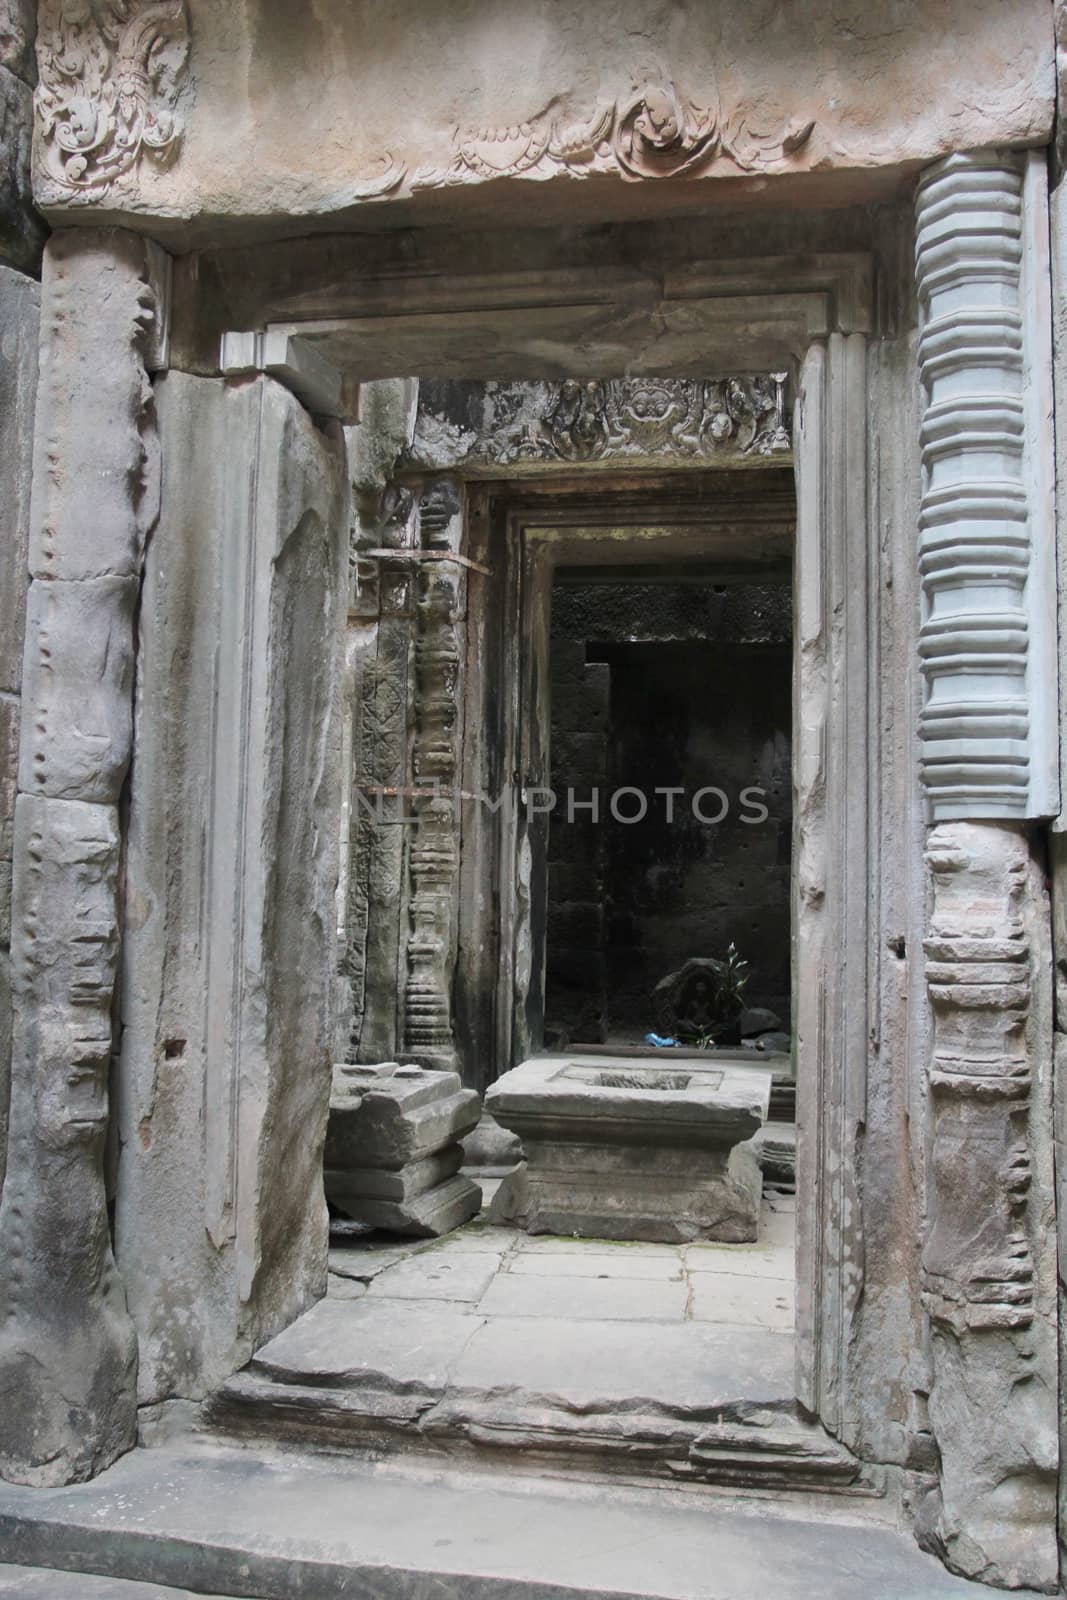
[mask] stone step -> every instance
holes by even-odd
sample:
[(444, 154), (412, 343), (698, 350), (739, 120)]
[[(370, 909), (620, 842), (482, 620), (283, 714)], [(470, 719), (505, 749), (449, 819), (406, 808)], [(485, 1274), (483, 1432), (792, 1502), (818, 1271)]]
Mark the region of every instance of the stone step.
[[(948, 1573), (868, 1502), (847, 1502), (849, 1514), (829, 1517), (705, 1490), (612, 1488), (571, 1479), (446, 1470), (428, 1464), (262, 1448), (225, 1448), (209, 1440), (183, 1436), (157, 1448), (135, 1450), (90, 1484), (40, 1491), (0, 1483), (0, 1552), (8, 1561), (251, 1600), (443, 1600), (747, 1600), (759, 1595), (798, 1600), (1010, 1600), (1005, 1592), (973, 1585)], [(27, 1588), (26, 1595), (50, 1600), (125, 1600), (121, 1590), (70, 1589), (57, 1580), (54, 1589)]]
[(690, 1479), (751, 1489), (785, 1489), (871, 1495), (882, 1492), (882, 1479), (824, 1432), (798, 1416), (793, 1400), (792, 1343), (790, 1336), (750, 1327), (724, 1339), (722, 1328), (699, 1323), (591, 1322), (577, 1332), (573, 1320), (481, 1315), (452, 1306), (326, 1299), (262, 1349), (250, 1365), (227, 1382), (205, 1409), (210, 1426), (225, 1435), (335, 1446), (344, 1442), (463, 1453), (531, 1456), (591, 1469), (604, 1467), (633, 1479)]
[(0, 1563), (0, 1600), (223, 1600), (218, 1596), (206, 1596), (201, 1592), (195, 1596), (191, 1590), (78, 1572), (61, 1572), (53, 1568), (17, 1566)]

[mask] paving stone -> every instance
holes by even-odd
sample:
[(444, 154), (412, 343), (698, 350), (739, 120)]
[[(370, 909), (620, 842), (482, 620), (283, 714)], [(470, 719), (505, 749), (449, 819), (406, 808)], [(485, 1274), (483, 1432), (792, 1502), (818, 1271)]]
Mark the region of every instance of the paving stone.
[(478, 1311), (491, 1316), (554, 1318), (581, 1320), (675, 1322), (684, 1319), (688, 1297), (687, 1286), (681, 1282), (647, 1282), (620, 1279), (527, 1277), (508, 1274), (496, 1277), (479, 1302)]
[(327, 1294), (331, 1298), (350, 1301), (364, 1297), (367, 1292), (367, 1285), (361, 1282), (335, 1274), (331, 1272), (328, 1277)]
[(484, 1322), (470, 1338), (451, 1373), (449, 1389), (452, 1394), (508, 1396), (524, 1404), (562, 1404), (589, 1411), (619, 1408), (654, 1410), (722, 1405), (743, 1396), (760, 1403), (790, 1401), (794, 1393), (793, 1339), (787, 1334), (755, 1329), (743, 1340), (725, 1340), (714, 1327), (689, 1323), (602, 1322), (593, 1332), (576, 1335), (572, 1319), (494, 1317)]
[(636, 1256), (674, 1260), (678, 1259), (679, 1247), (675, 1245), (635, 1241), (587, 1240), (571, 1236), (545, 1235), (530, 1235), (520, 1232), (515, 1232), (516, 1250), (523, 1253), (567, 1254), (593, 1252), (600, 1254)]
[(390, 1299), (447, 1301), (474, 1304), (482, 1298), (499, 1268), (501, 1258), (498, 1252), (472, 1252), (452, 1254), (443, 1251), (421, 1254), (394, 1266), (375, 1278), (369, 1289), (369, 1296)]
[(687, 1247), (685, 1254), (686, 1267), (689, 1272), (722, 1274), (744, 1278), (780, 1279), (792, 1284), (795, 1279), (795, 1260), (793, 1250), (785, 1245), (765, 1248), (738, 1246), (720, 1246), (712, 1244), (695, 1244)]
[(524, 1237), (517, 1230), (484, 1225), (479, 1221), (474, 1221), (440, 1241), (422, 1242), (420, 1249), (432, 1252), (462, 1253), (460, 1254), (493, 1252), (502, 1255), (516, 1247)]
[(795, 1214), (787, 1211), (769, 1210), (765, 1214), (761, 1224), (758, 1243), (763, 1246), (772, 1248), (781, 1246), (794, 1247), (796, 1232)]
[(672, 1261), (665, 1257), (634, 1256), (621, 1252), (614, 1255), (606, 1253), (543, 1253), (523, 1252), (515, 1255), (508, 1268), (508, 1273), (541, 1278), (580, 1278), (659, 1281), (680, 1281), (683, 1273), (681, 1256)]
[(374, 1248), (367, 1246), (331, 1247), (328, 1256), (329, 1270), (332, 1274), (368, 1283), (381, 1272), (428, 1246), (427, 1241), (395, 1242), (387, 1248)]
[(324, 1299), (257, 1353), (251, 1369), (281, 1382), (315, 1382), (324, 1377), (333, 1385), (361, 1385), (434, 1395), (441, 1393), (450, 1369), (481, 1322), (479, 1317), (435, 1304), (430, 1307), (405, 1306), (400, 1316), (395, 1303), (375, 1302), (369, 1294), (358, 1303)]
[(690, 1315), (696, 1321), (782, 1330), (791, 1330), (794, 1324), (794, 1284), (782, 1280), (690, 1271), (689, 1278), (692, 1292)]

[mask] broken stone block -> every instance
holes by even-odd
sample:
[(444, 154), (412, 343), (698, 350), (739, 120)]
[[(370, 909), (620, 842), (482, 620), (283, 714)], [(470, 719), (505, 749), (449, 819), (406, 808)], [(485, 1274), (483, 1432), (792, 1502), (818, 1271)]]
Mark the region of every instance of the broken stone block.
[(497, 1121), (520, 1136), (527, 1160), (495, 1195), (491, 1221), (509, 1221), (533, 1233), (676, 1242), (706, 1239), (749, 1243), (757, 1239), (762, 1185), (760, 1166), (749, 1142), (767, 1117), (772, 1071), (729, 1063), (661, 1065), (633, 1059), (575, 1055), (532, 1058), (502, 1077), (488, 1091), (485, 1104)]
[(463, 1088), (458, 1074), (389, 1062), (373, 1066), (335, 1063), (325, 1157), (325, 1184), (328, 1201), (354, 1221), (395, 1232), (422, 1237), (439, 1237), (476, 1215), (481, 1206), (481, 1189), (459, 1172), (464, 1153), (460, 1140), (477, 1125), (482, 1107), (475, 1091)]
[(750, 1144), (762, 1171), (764, 1178), (785, 1186), (795, 1186), (796, 1174), (796, 1126), (791, 1123), (768, 1122), (757, 1131)]

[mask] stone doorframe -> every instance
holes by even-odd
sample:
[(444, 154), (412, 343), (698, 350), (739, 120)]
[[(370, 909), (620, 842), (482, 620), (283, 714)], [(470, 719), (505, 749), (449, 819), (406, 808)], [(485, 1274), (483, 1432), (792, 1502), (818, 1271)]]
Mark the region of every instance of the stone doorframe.
[[(925, 1386), (939, 1475), (924, 1518), (925, 1538), (959, 1569), (990, 1580), (1047, 1587), (1055, 1582), (1056, 1375), (1047, 906), (1032, 852), (1032, 825), (1057, 808), (1045, 677), (1053, 577), (1042, 385), (1048, 356), (1043, 158), (992, 154), (940, 162), (918, 190), (921, 402), (910, 350), (877, 344), (868, 260), (834, 255), (739, 265), (706, 260), (664, 267), (658, 297), (634, 303), (626, 274), (607, 282), (586, 266), (543, 277), (516, 272), (495, 300), (432, 277), (370, 283), (335, 240), (317, 256), (319, 282), (290, 273), (296, 247), (282, 246), (241, 301), (198, 285), (198, 264), (175, 270), (177, 319), (170, 364), (217, 375), (220, 333), (239, 326), (303, 339), (296, 382), (312, 356), (364, 377), (419, 370), (435, 327), (437, 371), (485, 378), (488, 347), (519, 349), (523, 318), (575, 359), (622, 371), (634, 347), (652, 372), (799, 369), (796, 446), (798, 487), (796, 917), (799, 960), (813, 981), (798, 986), (797, 1049), (819, 1064), (802, 1092), (800, 1161), (813, 1189), (800, 1237), (800, 1401), (860, 1455), (917, 1466)], [(2, 1204), (0, 1386), (22, 1396), (17, 1426), (6, 1418), (0, 1470), (24, 1481), (63, 1481), (97, 1471), (133, 1441), (135, 1347), (108, 1241), (101, 1169), (110, 1008), (118, 954), (119, 803), (129, 757), (133, 622), (158, 470), (148, 375), (165, 367), (169, 262), (129, 234), (71, 229), (54, 237), (46, 260), (33, 510), (32, 576), (14, 868), (12, 962), (18, 1004), (9, 1162)], [(921, 872), (925, 822), (913, 757), (918, 726), (934, 831), (929, 841), (930, 906)], [(915, 638), (921, 577), (926, 710), (920, 722), (917, 674), (898, 642)], [(84, 709), (90, 681), (94, 751), (87, 762)], [(925, 1236), (922, 1322), (914, 1241)], [(908, 1350), (895, 1368), (886, 1321)], [(961, 1189), (981, 1202), (982, 1216), (958, 1207)], [(104, 405), (85, 375), (109, 379)], [(82, 480), (99, 490), (87, 506), (76, 495)]]

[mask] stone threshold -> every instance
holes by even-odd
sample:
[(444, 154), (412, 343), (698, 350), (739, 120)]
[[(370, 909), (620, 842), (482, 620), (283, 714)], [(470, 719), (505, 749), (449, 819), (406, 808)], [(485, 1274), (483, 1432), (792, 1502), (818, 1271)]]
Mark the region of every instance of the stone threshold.
[[(182, 1437), (153, 1449), (138, 1448), (90, 1484), (39, 1491), (0, 1483), (0, 1555), (9, 1562), (250, 1600), (556, 1600), (585, 1596), (606, 1600), (747, 1600), (765, 1592), (789, 1600), (1009, 1600), (1009, 1594), (953, 1577), (897, 1528), (864, 1514), (856, 1501), (849, 1516), (833, 1518), (722, 1494), (595, 1485), (549, 1477), (527, 1478), (279, 1449), (226, 1447), (204, 1438)], [(27, 1596), (105, 1598), (109, 1589), (27, 1588)]]
[(490, 1317), (440, 1303), (325, 1299), (273, 1340), (205, 1405), (205, 1420), (222, 1436), (319, 1446), (431, 1450), (446, 1455), (510, 1456), (643, 1479), (690, 1480), (754, 1490), (803, 1491), (873, 1496), (884, 1491), (884, 1474), (865, 1466), (820, 1427), (801, 1418), (792, 1397), (792, 1341), (788, 1335), (740, 1326), (725, 1338), (722, 1327), (652, 1322), (591, 1322), (577, 1332), (575, 1322), (550, 1318)]

